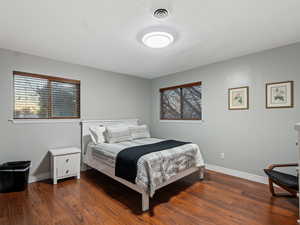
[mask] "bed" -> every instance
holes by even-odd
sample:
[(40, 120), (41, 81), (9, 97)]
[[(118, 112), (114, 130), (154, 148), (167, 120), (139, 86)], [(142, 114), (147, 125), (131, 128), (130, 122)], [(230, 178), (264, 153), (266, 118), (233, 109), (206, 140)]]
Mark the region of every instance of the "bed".
[(143, 146), (151, 147), (164, 142), (168, 142), (163, 139), (153, 138), (150, 137), (125, 141), (118, 143), (106, 143), (96, 144), (91, 141), (89, 128), (93, 126), (108, 126), (121, 125), (132, 126), (140, 124), (138, 119), (131, 119), (129, 120), (96, 120), (82, 121), (82, 158), (83, 168), (91, 167), (112, 178), (118, 181), (132, 189), (138, 192), (142, 195), (142, 211), (147, 211), (149, 208), (149, 198), (153, 196), (156, 190), (193, 173), (198, 172), (199, 174), (199, 179), (203, 180), (205, 169), (204, 162), (199, 148), (196, 144), (190, 143), (183, 143), (178, 146), (145, 155), (140, 158), (137, 163), (137, 168), (135, 180), (130, 182), (129, 180), (116, 175), (117, 170), (116, 166), (117, 162), (117, 156), (124, 152), (126, 149), (133, 148), (138, 150)]

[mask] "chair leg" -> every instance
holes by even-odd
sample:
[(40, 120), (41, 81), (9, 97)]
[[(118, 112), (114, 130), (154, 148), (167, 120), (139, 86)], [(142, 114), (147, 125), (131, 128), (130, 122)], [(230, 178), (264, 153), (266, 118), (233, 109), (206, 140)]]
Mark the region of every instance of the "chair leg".
[(276, 196), (274, 189), (273, 181), (269, 178), (269, 188), (272, 195), (272, 196)]

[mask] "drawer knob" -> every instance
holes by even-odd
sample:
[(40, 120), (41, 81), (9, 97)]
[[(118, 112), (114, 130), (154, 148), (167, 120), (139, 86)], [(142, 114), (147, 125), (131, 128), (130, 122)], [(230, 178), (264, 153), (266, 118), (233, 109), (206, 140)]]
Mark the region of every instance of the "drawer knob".
[(69, 170), (66, 170), (66, 174), (70, 173), (69, 172)]
[(66, 159), (66, 163), (70, 162), (69, 161), (69, 159)]

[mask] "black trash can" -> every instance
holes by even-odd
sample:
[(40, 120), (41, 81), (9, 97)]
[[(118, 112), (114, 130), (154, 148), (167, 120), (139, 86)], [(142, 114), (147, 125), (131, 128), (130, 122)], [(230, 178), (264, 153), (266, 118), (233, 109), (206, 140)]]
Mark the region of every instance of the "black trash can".
[(31, 162), (32, 161), (17, 161), (15, 162), (8, 162), (1, 165), (0, 166), (0, 193), (15, 192), (24, 191), (27, 187), (28, 181)]

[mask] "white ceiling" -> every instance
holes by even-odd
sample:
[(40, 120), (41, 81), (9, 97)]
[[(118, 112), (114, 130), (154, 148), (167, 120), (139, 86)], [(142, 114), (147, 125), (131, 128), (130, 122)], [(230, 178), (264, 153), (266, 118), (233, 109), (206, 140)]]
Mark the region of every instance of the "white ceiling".
[[(185, 70), (226, 59), (243, 55), (300, 41), (300, 0), (294, 0), (185, 0), (25, 0), (2, 0), (0, 8), (0, 48), (4, 48), (63, 61), (84, 65), (115, 72), (139, 76), (147, 78), (152, 78)], [(148, 49), (136, 40), (139, 32), (153, 26), (160, 26), (175, 30), (178, 34), (177, 40), (170, 46), (164, 49)], [(159, 20), (152, 17), (152, 10), (157, 7), (169, 7), (170, 15), (167, 19)]]

